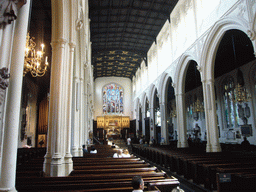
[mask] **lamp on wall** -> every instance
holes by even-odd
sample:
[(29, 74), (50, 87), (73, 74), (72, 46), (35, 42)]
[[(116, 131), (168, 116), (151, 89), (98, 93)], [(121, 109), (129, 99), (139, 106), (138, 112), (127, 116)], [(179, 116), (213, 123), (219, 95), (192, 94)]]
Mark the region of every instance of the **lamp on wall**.
[(48, 56), (44, 57), (45, 52), (44, 51), (44, 44), (41, 44), (41, 50), (36, 52), (35, 50), (36, 44), (34, 41), (35, 38), (33, 37), (30, 38), (29, 32), (26, 37), (26, 43), (25, 54), (24, 65), (23, 76), (25, 76), (29, 71), (33, 77), (40, 77), (44, 75), (47, 70), (48, 64), (47, 57)]

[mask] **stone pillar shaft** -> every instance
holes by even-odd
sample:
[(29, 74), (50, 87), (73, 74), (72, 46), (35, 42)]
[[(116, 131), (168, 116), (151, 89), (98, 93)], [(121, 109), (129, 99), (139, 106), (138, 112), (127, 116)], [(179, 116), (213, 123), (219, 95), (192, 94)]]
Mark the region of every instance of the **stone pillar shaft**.
[(164, 139), (164, 144), (169, 144), (169, 138), (167, 126), (166, 111), (166, 107), (165, 103), (161, 103), (160, 105), (161, 115), (161, 137), (165, 138)]
[(221, 149), (218, 136), (217, 119), (216, 110), (215, 100), (214, 89), (214, 83), (212, 80), (202, 81), (203, 85), (203, 89), (205, 108), (205, 117), (206, 125), (207, 137), (207, 141), (206, 152), (219, 152), (222, 150)]
[(15, 22), (14, 41), (13, 39), (12, 59), (10, 69), (10, 76), (7, 100), (5, 119), (4, 135), (3, 140), (2, 163), (0, 187), (0, 191), (16, 191), (15, 186), (16, 172), (16, 168), (18, 137), (19, 124), (20, 114), (21, 98), (23, 77), (24, 59), (25, 47), (27, 30), (28, 24), (28, 20), (30, 9), (30, 0), (27, 0), (27, 4), (23, 5), (18, 12), (17, 19)]
[(184, 94), (177, 94), (176, 97), (176, 106), (181, 106), (177, 109), (177, 113), (178, 131), (178, 142), (177, 147), (179, 148), (183, 148), (188, 147), (188, 145), (186, 136), (187, 130), (186, 126), (185, 105), (185, 101)]

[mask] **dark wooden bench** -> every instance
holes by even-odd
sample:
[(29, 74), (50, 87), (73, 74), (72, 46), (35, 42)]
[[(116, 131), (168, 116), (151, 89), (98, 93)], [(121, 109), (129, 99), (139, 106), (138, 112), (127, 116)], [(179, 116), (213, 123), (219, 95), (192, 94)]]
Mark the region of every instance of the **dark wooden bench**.
[(54, 177), (32, 178), (28, 178), (28, 180), (24, 179), (23, 178), (24, 182), (20, 181), (16, 187), (17, 191), (40, 191), (57, 190), (61, 191), (62, 190), (82, 190), (91, 188), (92, 189), (114, 187), (112, 186), (118, 187), (131, 186), (131, 178), (136, 175), (141, 175), (146, 183), (161, 182), (166, 182), (166, 186), (171, 184), (167, 182), (175, 182), (174, 188), (177, 184), (177, 179), (175, 178), (166, 179), (166, 175), (161, 172), (155, 173), (157, 172), (135, 172), (133, 173), (121, 173), (115, 174), (111, 173), (105, 174), (92, 174), (84, 175), (81, 177), (74, 176), (66, 177)]
[[(98, 155), (90, 155), (87, 157), (73, 157), (74, 170), (69, 177), (40, 177), (36, 176), (24, 177), (26, 173), (21, 171), (18, 173), (16, 181), (16, 189), (19, 191), (132, 191), (131, 182), (133, 176), (141, 175), (146, 185), (145, 191), (160, 191), (157, 187), (165, 189), (172, 189), (179, 185), (179, 181), (173, 177), (168, 177), (165, 172), (160, 171), (155, 167), (152, 166), (139, 158), (116, 158), (102, 157)], [(147, 187), (150, 186), (150, 189)]]
[(217, 181), (217, 191), (220, 192), (232, 192), (230, 191), (242, 192), (246, 191), (247, 192), (254, 192), (256, 187), (256, 173), (248, 173), (244, 172), (246, 173), (217, 173), (216, 177)]

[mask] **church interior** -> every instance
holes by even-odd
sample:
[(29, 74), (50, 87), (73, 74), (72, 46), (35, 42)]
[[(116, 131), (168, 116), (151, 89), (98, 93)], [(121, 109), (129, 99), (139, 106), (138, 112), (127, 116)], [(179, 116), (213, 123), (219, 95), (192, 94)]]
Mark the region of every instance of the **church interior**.
[[(124, 1), (116, 0), (0, 0), (0, 191), (39, 191), (43, 192), (70, 191), (132, 191), (137, 189), (142, 191), (227, 192), (235, 191), (240, 192), (255, 191), (256, 183), (256, 17), (256, 0), (128, 0)], [(134, 176), (141, 176), (144, 182), (142, 188), (134, 188)]]

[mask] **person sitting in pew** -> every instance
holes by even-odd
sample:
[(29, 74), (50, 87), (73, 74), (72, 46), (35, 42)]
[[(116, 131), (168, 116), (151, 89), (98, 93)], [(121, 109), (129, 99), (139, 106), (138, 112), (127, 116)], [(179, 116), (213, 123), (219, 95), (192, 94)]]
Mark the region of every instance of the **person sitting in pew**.
[(111, 148), (116, 148), (115, 143), (113, 141)]
[(141, 176), (134, 176), (132, 179), (132, 185), (134, 190), (131, 192), (143, 192), (144, 188), (144, 182)]
[(124, 149), (122, 156), (125, 157), (131, 157), (131, 155), (129, 153), (128, 149)]
[(122, 158), (123, 157), (122, 150), (120, 149), (116, 152), (118, 153), (114, 153), (113, 158)]
[(91, 153), (92, 153), (96, 154), (97, 152), (96, 148), (93, 146), (92, 145), (90, 152)]
[(246, 137), (244, 137), (244, 141), (241, 142), (241, 148), (246, 151), (249, 151), (250, 149), (250, 144)]
[(82, 145), (83, 149), (83, 155), (84, 157), (86, 153), (87, 155), (88, 151), (85, 146), (86, 145)]

